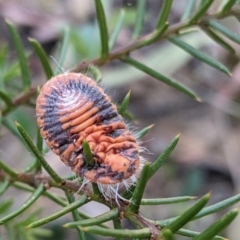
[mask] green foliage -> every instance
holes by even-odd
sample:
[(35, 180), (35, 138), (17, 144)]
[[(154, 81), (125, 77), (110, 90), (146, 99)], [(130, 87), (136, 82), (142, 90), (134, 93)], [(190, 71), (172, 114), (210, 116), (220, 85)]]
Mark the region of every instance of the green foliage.
[[(52, 235), (51, 231), (38, 227), (53, 221), (68, 213), (72, 213), (73, 220), (62, 225), (66, 228), (76, 228), (79, 239), (87, 239), (86, 233), (115, 237), (116, 239), (131, 238), (139, 239), (144, 238), (172, 240), (176, 239), (177, 235), (187, 236), (195, 240), (224, 239), (216, 235), (231, 223), (238, 213), (237, 209), (231, 210), (201, 233), (181, 228), (189, 222), (220, 211), (240, 201), (240, 194), (204, 208), (211, 195), (207, 194), (189, 208), (174, 218), (155, 221), (145, 218), (140, 213), (140, 205), (160, 205), (192, 201), (195, 197), (187, 196), (162, 199), (163, 198), (147, 199), (143, 198), (145, 188), (150, 178), (158, 171), (177, 145), (180, 135), (176, 136), (157, 159), (152, 163), (146, 162), (137, 184), (121, 195), (119, 199), (113, 199), (109, 201), (102, 195), (96, 184), (92, 184), (92, 190), (85, 191), (81, 189), (80, 198), (76, 199), (74, 193), (78, 193), (83, 180), (74, 177), (63, 178), (48, 164), (43, 155), (44, 150), (43, 142), (38, 129), (30, 124), (31, 132), (37, 133), (36, 145), (24, 127), (16, 121), (16, 128), (10, 114), (24, 106), (35, 108), (32, 102), (36, 100), (38, 89), (32, 85), (28, 63), (29, 53), (24, 49), (22, 41), (17, 29), (8, 19), (6, 23), (17, 53), (17, 59), (11, 62), (7, 61), (8, 45), (0, 46), (0, 103), (1, 123), (21, 141), (25, 144), (26, 148), (34, 155), (33, 162), (22, 171), (17, 171), (0, 160), (0, 195), (7, 196), (7, 191), (11, 186), (25, 192), (30, 192), (30, 196), (22, 206), (12, 211), (15, 199), (8, 199), (0, 202), (0, 224), (10, 239), (38, 239), (37, 236), (46, 237)], [(228, 0), (218, 11), (209, 13), (208, 11), (214, 0), (201, 2), (189, 0), (179, 23), (172, 25), (168, 23), (173, 1), (163, 1), (163, 5), (159, 12), (158, 20), (153, 31), (142, 37), (142, 33), (146, 11), (146, 0), (139, 0), (137, 4), (132, 41), (118, 50), (112, 50), (121, 30), (130, 19), (129, 12), (125, 9), (121, 10), (111, 32), (108, 32), (109, 26), (103, 5), (100, 0), (94, 0), (99, 31), (100, 46), (94, 46), (93, 50), (86, 48), (85, 39), (73, 29), (65, 29), (59, 56), (59, 65), (63, 64), (67, 49), (71, 47), (78, 53), (82, 52), (84, 57), (95, 56), (96, 49), (100, 50), (99, 56), (88, 61), (78, 62), (76, 67), (71, 70), (77, 72), (88, 69), (98, 82), (102, 77), (99, 67), (117, 59), (134, 68), (186, 95), (196, 100), (200, 100), (197, 94), (188, 87), (145, 64), (129, 56), (135, 50), (163, 41), (170, 42), (200, 61), (226, 74), (231, 75), (230, 71), (226, 66), (183, 40), (182, 35), (186, 36), (191, 29), (197, 27), (208, 34), (211, 39), (234, 55), (236, 50), (227, 40), (240, 44), (240, 36), (221, 24), (218, 20), (231, 16), (238, 16), (240, 11), (236, 1)], [(40, 61), (47, 79), (57, 73), (59, 67), (53, 72), (50, 60), (38, 40), (28, 38)], [(52, 202), (61, 207), (59, 211), (41, 218), (39, 210), (34, 212), (29, 207), (42, 197), (48, 198)], [(95, 201), (110, 207), (108, 212), (92, 218), (77, 208), (91, 201)], [(119, 113), (126, 118), (130, 116), (127, 110), (130, 99), (130, 90), (118, 108)], [(92, 167), (94, 160), (88, 142), (84, 141), (83, 148), (87, 163)], [(126, 218), (137, 227), (132, 230), (122, 229), (121, 218)], [(154, 125), (150, 125), (135, 134), (138, 139), (145, 135)], [(66, 193), (63, 197), (51, 192), (51, 188), (57, 188)], [(113, 221), (113, 229), (109, 228), (104, 224), (109, 221)], [(22, 82), (15, 87), (14, 81), (18, 76)], [(45, 169), (49, 176), (42, 175), (42, 169)]]

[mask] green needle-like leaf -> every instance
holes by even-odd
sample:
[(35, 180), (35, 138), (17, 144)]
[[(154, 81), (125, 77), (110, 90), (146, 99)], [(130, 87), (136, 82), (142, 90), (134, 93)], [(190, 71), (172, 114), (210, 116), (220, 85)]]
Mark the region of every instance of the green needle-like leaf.
[(209, 193), (204, 196), (195, 204), (183, 213), (183, 214), (176, 218), (176, 220), (175, 220), (165, 227), (169, 228), (174, 234), (177, 231), (193, 218), (207, 203), (210, 197), (210, 193)]
[(141, 229), (133, 230), (124, 229), (124, 231), (121, 229), (108, 229), (96, 226), (91, 227), (91, 226), (87, 227), (81, 227), (82, 230), (86, 232), (89, 232), (94, 234), (98, 234), (103, 236), (120, 237), (131, 239), (136, 238), (149, 238), (151, 234), (151, 230), (149, 228), (145, 228)]
[[(38, 127), (37, 132), (37, 145), (36, 143), (37, 148), (40, 152), (41, 154), (43, 151), (43, 139), (40, 133), (40, 129)], [(39, 162), (36, 158), (36, 166), (35, 164), (36, 168), (36, 172), (41, 172), (42, 168), (41, 170), (42, 167), (40, 161)]]
[(95, 161), (92, 154), (91, 149), (87, 141), (85, 139), (83, 142), (83, 151), (85, 159), (83, 160), (85, 160), (88, 167), (91, 168), (95, 165)]
[(0, 204), (0, 214), (2, 214), (6, 211), (11, 207), (13, 203), (13, 199), (10, 199), (1, 203)]
[(201, 27), (203, 30), (211, 39), (224, 48), (232, 54), (236, 54), (235, 53), (234, 47), (233, 49), (221, 36), (216, 33), (210, 28), (206, 26), (201, 26)]
[(191, 17), (195, 7), (196, 1), (194, 0), (188, 0), (187, 4), (186, 2), (185, 10), (183, 14), (181, 21), (182, 19), (182, 21), (187, 19)]
[(143, 168), (143, 169), (140, 176), (135, 189), (130, 203), (128, 207), (128, 211), (131, 213), (137, 213), (139, 209), (141, 202), (142, 197), (148, 180), (149, 173), (150, 167), (150, 163), (147, 162)]
[(106, 22), (106, 18), (103, 7), (101, 0), (94, 0), (95, 4), (97, 18), (99, 27), (101, 43), (101, 57), (102, 59), (106, 59), (108, 56), (109, 49), (108, 46), (108, 31)]
[(214, 223), (211, 225), (204, 231), (201, 234), (194, 238), (194, 240), (202, 240), (211, 239), (218, 233), (231, 223), (237, 215), (238, 213), (238, 209), (234, 209), (230, 211)]
[(189, 21), (188, 24), (189, 22), (189, 26), (190, 25), (194, 23), (200, 18), (204, 15), (213, 2), (215, 0), (208, 0), (204, 2), (200, 8), (192, 17)]
[(138, 0), (137, 3), (137, 10), (135, 22), (133, 33), (133, 39), (139, 37), (141, 34), (144, 22), (145, 15), (146, 9), (146, 0)]
[(23, 84), (23, 86), (24, 90), (28, 90), (30, 88), (31, 84), (31, 79), (29, 71), (27, 59), (25, 55), (25, 52), (21, 38), (17, 30), (13, 24), (8, 20), (6, 20), (7, 26), (14, 44), (16, 50), (20, 65)]
[(138, 139), (139, 139), (146, 135), (150, 129), (155, 125), (153, 124), (151, 125), (150, 125), (144, 128), (135, 134), (135, 138)]
[(13, 178), (16, 178), (18, 175), (12, 168), (7, 165), (1, 160), (0, 161), (0, 169), (1, 169), (5, 172), (10, 176)]
[(89, 226), (100, 225), (98, 224), (103, 223), (111, 220), (115, 218), (119, 215), (118, 209), (112, 209), (110, 211), (100, 215), (93, 218), (79, 221), (73, 222), (68, 223), (64, 225), (64, 227), (71, 228), (73, 228), (81, 226)]
[(145, 40), (139, 43), (139, 47), (138, 45), (139, 48), (145, 46), (149, 45), (155, 42), (160, 39), (160, 38), (165, 32), (168, 28), (169, 24), (170, 23), (166, 22), (162, 25), (162, 27), (157, 29), (152, 33), (150, 38), (148, 38)]
[(9, 131), (23, 143), (24, 143), (23, 138), (22, 140), (21, 136), (17, 130), (15, 124), (8, 118), (3, 118), (2, 123)]
[(83, 205), (88, 201), (86, 196), (84, 195), (82, 195), (78, 200), (72, 203), (65, 207), (53, 214), (47, 217), (34, 222), (27, 226), (27, 228), (33, 228), (38, 227), (54, 220), (78, 208)]
[(236, 2), (236, 0), (228, 0), (222, 8), (220, 12), (220, 15), (223, 15), (231, 10), (231, 9)]
[(93, 76), (94, 80), (98, 83), (101, 82), (102, 78), (103, 77), (101, 72), (99, 68), (93, 65), (90, 65), (89, 67), (88, 65), (87, 72), (91, 72), (89, 73), (93, 74)]
[(29, 148), (37, 159), (41, 162), (41, 164), (45, 170), (46, 170), (56, 183), (62, 184), (63, 180), (51, 167), (46, 161), (43, 157), (41, 153), (38, 149), (33, 143), (27, 133), (19, 123), (15, 122), (16, 125), (19, 132), (28, 146)]
[(29, 41), (32, 45), (40, 60), (42, 65), (47, 79), (49, 79), (54, 75), (52, 70), (47, 56), (44, 50), (37, 40), (36, 40), (32, 38), (28, 38)]
[(114, 220), (113, 218), (113, 223), (114, 229), (122, 229), (122, 226), (120, 218), (115, 218)]
[(11, 109), (12, 107), (13, 109), (13, 104), (11, 99), (8, 94), (1, 90), (0, 91), (0, 99), (2, 99), (5, 103), (7, 107)]
[(219, 23), (215, 21), (212, 20), (207, 22), (209, 25), (211, 27), (221, 33), (228, 38), (237, 43), (240, 44), (240, 35), (235, 32), (233, 32), (226, 27)]
[[(44, 192), (43, 195), (59, 205), (63, 207), (69, 206), (67, 205), (69, 204), (60, 197), (53, 194), (49, 192)], [(34, 191), (34, 189), (28, 185), (24, 184), (20, 182), (16, 182), (12, 185), (15, 187), (22, 190), (32, 192)], [(89, 219), (92, 218), (88, 215), (82, 212), (78, 211), (78, 215), (82, 218), (85, 219)], [(100, 225), (101, 227), (108, 228), (105, 225), (101, 224)]]
[(149, 179), (154, 175), (163, 164), (168, 157), (174, 149), (176, 146), (179, 140), (180, 136), (180, 134), (178, 134), (168, 146), (154, 162), (154, 163), (151, 164), (149, 173), (148, 178)]
[[(224, 200), (217, 203), (204, 208), (197, 214), (196, 215), (192, 220), (198, 219), (211, 214), (218, 212), (239, 202), (240, 200), (240, 194), (234, 196)], [(170, 223), (177, 219), (177, 217), (173, 217), (173, 218), (162, 220), (156, 222), (161, 226), (165, 226)]]
[[(80, 217), (78, 213), (77, 209), (75, 209), (72, 211), (72, 215), (75, 222), (80, 221)], [(66, 198), (67, 196), (68, 201), (70, 204), (74, 202), (75, 202), (75, 198), (73, 194), (68, 194), (70, 193), (65, 192)], [(79, 239), (84, 240), (86, 239), (85, 234), (85, 233), (78, 228), (76, 229), (79, 237)]]
[(188, 44), (177, 37), (172, 37), (168, 39), (170, 42), (187, 52), (194, 57), (207, 64), (218, 70), (227, 74), (231, 76), (231, 74), (230, 72), (224, 65), (217, 61), (211, 58), (202, 52), (194, 48)]
[[(113, 223), (114, 229), (122, 229), (121, 222), (120, 218), (115, 218), (114, 220), (113, 218)], [(125, 240), (125, 238), (119, 237), (114, 238), (117, 240)], [(137, 240), (137, 238), (134, 239)]]
[(34, 192), (26, 202), (18, 209), (6, 216), (0, 219), (0, 225), (1, 225), (6, 222), (12, 219), (17, 216), (32, 205), (43, 193), (45, 190), (45, 189), (43, 185), (44, 184), (40, 184)]
[(2, 183), (1, 181), (0, 188), (0, 196), (4, 194), (7, 190), (10, 185), (10, 184), (9, 180), (5, 179)]
[(170, 0), (164, 0), (163, 3), (163, 4), (159, 17), (156, 27), (156, 29), (158, 29), (162, 28), (167, 21), (168, 21), (168, 17), (171, 9), (172, 3), (174, 1)]
[[(193, 231), (185, 229), (180, 229), (175, 233), (182, 236), (192, 237), (192, 238), (197, 236), (202, 233), (194, 231)], [(215, 236), (215, 237), (210, 240), (227, 240), (226, 238), (219, 236)]]
[(194, 218), (195, 219), (202, 218), (204, 216), (214, 213), (231, 206), (239, 202), (240, 200), (240, 194), (234, 196), (219, 202), (202, 209)]
[(181, 92), (197, 100), (199, 100), (199, 99), (195, 93), (191, 90), (182, 84), (161, 74), (143, 64), (129, 57), (125, 57), (121, 58), (121, 62), (122, 61), (127, 64), (128, 64), (153, 77), (176, 89)]
[(125, 9), (121, 9), (117, 23), (111, 36), (109, 40), (109, 50), (111, 50), (113, 48), (119, 34), (123, 24), (126, 12)]
[(161, 239), (161, 236), (164, 237), (164, 240), (174, 240), (174, 237), (171, 230), (168, 228), (164, 228), (160, 233), (159, 238), (157, 239)]
[(164, 198), (148, 199), (142, 199), (141, 201), (141, 205), (155, 205), (170, 204), (184, 202), (195, 199), (197, 197), (186, 196), (182, 196), (184, 197), (180, 197)]
[(129, 103), (130, 99), (131, 89), (124, 98), (121, 104), (118, 108), (118, 113), (121, 115), (123, 115), (127, 110)]
[(68, 28), (65, 28), (63, 32), (63, 38), (60, 49), (60, 54), (59, 58), (57, 62), (57, 66), (54, 72), (54, 75), (57, 75), (59, 71), (60, 67), (61, 69), (64, 63), (64, 59), (65, 61), (67, 49), (69, 45), (70, 31)]

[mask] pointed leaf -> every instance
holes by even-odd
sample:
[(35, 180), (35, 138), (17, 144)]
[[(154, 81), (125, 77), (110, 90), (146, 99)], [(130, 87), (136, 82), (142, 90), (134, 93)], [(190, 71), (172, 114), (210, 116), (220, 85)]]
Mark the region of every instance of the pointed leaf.
[(98, 234), (103, 236), (120, 237), (131, 239), (136, 238), (148, 238), (151, 236), (151, 232), (149, 228), (145, 228), (141, 229), (133, 230), (124, 229), (124, 231), (121, 229), (108, 229), (96, 226), (91, 226), (93, 227), (88, 226), (90, 227), (81, 227), (81, 230), (95, 234)]
[(147, 162), (144, 166), (143, 168), (140, 176), (135, 189), (133, 193), (133, 195), (130, 203), (128, 207), (128, 211), (132, 213), (137, 213), (139, 209), (142, 197), (148, 180), (148, 177), (150, 168), (150, 164)]
[(168, 228), (174, 233), (177, 231), (193, 218), (207, 203), (210, 197), (210, 194), (208, 193), (200, 199), (200, 200), (187, 210), (181, 215), (174, 220), (174, 221), (167, 225), (167, 229)]
[(14, 201), (12, 200), (14, 199), (10, 199), (8, 200), (7, 200), (3, 202), (0, 203), (0, 214), (2, 214), (6, 211), (12, 206)]
[(70, 30), (67, 28), (65, 28), (63, 32), (63, 38), (61, 44), (60, 50), (60, 54), (59, 58), (57, 62), (57, 66), (54, 72), (54, 75), (57, 75), (59, 71), (60, 68), (64, 69), (62, 67), (64, 63), (65, 57), (66, 59), (66, 54), (68, 46), (69, 46)]
[(170, 204), (183, 202), (195, 199), (197, 197), (186, 196), (182, 196), (184, 197), (180, 197), (164, 198), (148, 199), (142, 199), (141, 201), (141, 205), (155, 205)]
[[(37, 132), (37, 142), (36, 144), (37, 148), (40, 152), (41, 154), (43, 151), (43, 139), (40, 133), (40, 129), (38, 127)], [(40, 161), (39, 162), (36, 158), (36, 162), (35, 169), (37, 173), (42, 171), (42, 167)]]
[[(66, 190), (65, 194), (68, 200), (69, 204), (73, 203), (74, 201), (75, 203), (75, 198), (73, 194), (70, 193), (70, 195)], [(80, 217), (78, 213), (77, 209), (74, 209), (72, 212), (73, 219), (75, 222), (80, 221)], [(79, 237), (79, 239), (84, 240), (86, 239), (85, 233), (78, 228), (76, 229)]]
[(12, 168), (7, 165), (1, 160), (0, 161), (0, 169), (1, 169), (5, 172), (10, 176), (13, 178), (16, 178), (18, 175)]
[(240, 44), (240, 35), (235, 32), (232, 31), (226, 27), (219, 23), (215, 21), (212, 20), (207, 22), (209, 25), (210, 26), (214, 29), (221, 33), (228, 38), (237, 43)]
[(111, 50), (113, 48), (119, 34), (123, 24), (126, 12), (125, 9), (121, 9), (118, 20), (117, 19), (117, 23), (111, 36), (109, 40), (109, 50)]
[(83, 142), (83, 151), (86, 163), (89, 168), (91, 168), (95, 165), (95, 161), (92, 154), (91, 149), (87, 141), (85, 139)]
[(0, 185), (0, 196), (4, 194), (7, 190), (10, 185), (10, 184), (9, 180), (5, 179)]
[(31, 84), (31, 79), (29, 71), (27, 59), (25, 55), (25, 52), (21, 38), (17, 30), (13, 24), (8, 20), (6, 20), (7, 26), (13, 41), (16, 50), (20, 65), (23, 84), (23, 86), (24, 90), (28, 90), (30, 88)]
[(0, 219), (0, 225), (1, 225), (6, 222), (14, 218), (20, 214), (25, 210), (31, 206), (43, 193), (45, 190), (45, 189), (43, 185), (44, 184), (40, 184), (34, 192), (26, 202), (18, 209), (14, 211), (8, 215)]
[(231, 223), (237, 215), (238, 213), (238, 209), (234, 209), (230, 211), (214, 223), (211, 225), (204, 231), (201, 234), (194, 238), (194, 240), (200, 240), (211, 239), (218, 233)]
[(207, 215), (209, 215), (213, 213), (219, 212), (221, 210), (231, 206), (240, 201), (240, 194), (238, 194), (234, 196), (224, 200), (216, 203), (207, 207), (202, 209), (195, 217), (194, 219), (202, 218), (203, 217)]
[(12, 107), (13, 109), (13, 104), (11, 99), (8, 94), (1, 90), (0, 91), (0, 99), (2, 99), (5, 103), (7, 107), (11, 109)]
[(119, 215), (118, 209), (113, 209), (109, 211), (98, 216), (94, 217), (93, 218), (79, 221), (71, 222), (63, 225), (65, 226), (63, 227), (72, 228), (80, 226), (89, 226), (100, 225), (98, 224), (103, 223), (111, 220), (115, 218)]
[(146, 0), (138, 0), (137, 3), (137, 10), (135, 22), (133, 33), (133, 39), (139, 37), (141, 34), (144, 22), (145, 15), (146, 9)]
[(76, 209), (85, 204), (88, 200), (86, 196), (84, 195), (82, 195), (78, 200), (72, 203), (65, 207), (53, 214), (47, 217), (34, 222), (27, 226), (26, 228), (33, 228), (38, 227), (40, 226), (48, 223)]
[(108, 45), (108, 31), (106, 22), (106, 18), (103, 7), (101, 0), (94, 0), (96, 11), (97, 18), (99, 27), (101, 43), (101, 57), (102, 59), (106, 59), (108, 55), (109, 50)]
[(127, 110), (129, 103), (130, 99), (131, 89), (126, 95), (123, 100), (121, 104), (118, 108), (118, 113), (121, 115), (123, 115)]
[(201, 26), (201, 27), (203, 30), (211, 39), (224, 48), (232, 54), (235, 54), (235, 50), (219, 35), (212, 30), (213, 29), (206, 27), (208, 26)]
[(199, 100), (199, 99), (195, 93), (191, 90), (182, 84), (161, 74), (143, 64), (129, 57), (124, 57), (120, 59), (122, 60), (121, 61), (134, 67), (157, 79), (158, 80), (159, 80), (183, 93), (197, 100)]
[(43, 157), (41, 153), (38, 149), (33, 143), (27, 133), (19, 123), (15, 122), (16, 125), (19, 132), (28, 146), (29, 148), (37, 159), (39, 160), (44, 168), (49, 174), (53, 179), (55, 182), (60, 184), (64, 181), (52, 168), (46, 161)]
[(200, 8), (199, 9), (188, 22), (189, 24), (190, 25), (194, 23), (200, 18), (204, 15), (213, 2), (215, 0), (206, 0), (208, 1), (204, 1), (204, 2)]
[(144, 128), (135, 134), (135, 138), (138, 139), (142, 138), (143, 136), (147, 134), (150, 129), (155, 125), (153, 124), (151, 125), (150, 125)]
[(170, 12), (173, 0), (164, 0), (163, 3), (163, 4), (159, 17), (156, 27), (156, 29), (158, 29), (162, 28), (167, 21), (168, 21), (168, 17)]
[(32, 38), (28, 38), (28, 39), (32, 45), (40, 60), (42, 65), (47, 79), (49, 79), (53, 76), (53, 72), (50, 65), (48, 58), (44, 50), (37, 40), (36, 40)]
[(182, 21), (187, 19), (191, 17), (193, 12), (194, 12), (194, 10), (196, 2), (195, 0), (188, 0), (188, 1), (185, 6), (185, 10), (183, 14), (181, 21), (182, 19)]
[[(197, 236), (201, 234), (200, 232), (193, 231), (185, 229), (180, 229), (175, 233), (182, 236), (192, 237), (192, 238)], [(226, 238), (219, 236), (215, 236), (215, 237), (210, 240), (227, 240)]]
[(222, 8), (220, 12), (220, 15), (223, 15), (231, 10), (231, 9), (236, 2), (236, 0), (228, 0)]
[(154, 175), (163, 164), (168, 157), (174, 149), (176, 146), (179, 140), (180, 136), (180, 134), (178, 134), (168, 146), (155, 161), (151, 164), (149, 173), (148, 178), (149, 179)]
[(209, 65), (218, 70), (227, 74), (231, 76), (231, 74), (230, 72), (224, 65), (217, 61), (211, 58), (202, 52), (194, 48), (188, 44), (177, 37), (173, 37), (169, 38), (169, 40), (170, 42), (181, 48), (188, 53), (201, 61)]
[(10, 132), (22, 142), (24, 143), (23, 138), (22, 140), (21, 136), (17, 130), (14, 124), (10, 119), (5, 117), (4, 119), (3, 117), (2, 123)]
[(87, 70), (88, 71), (93, 74), (93, 76), (94, 80), (98, 83), (101, 82), (102, 78), (103, 77), (101, 72), (99, 68), (93, 65), (90, 65)]

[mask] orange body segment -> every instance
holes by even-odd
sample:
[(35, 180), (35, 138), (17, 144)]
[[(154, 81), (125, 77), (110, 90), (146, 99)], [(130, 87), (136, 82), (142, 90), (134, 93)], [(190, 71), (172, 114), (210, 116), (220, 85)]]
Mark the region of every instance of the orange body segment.
[[(110, 99), (98, 85), (91, 79), (81, 74), (73, 73), (65, 73), (54, 77), (47, 82), (41, 90), (36, 105), (37, 121), (41, 134), (50, 148), (57, 154), (66, 165), (70, 166), (72, 170), (78, 175), (96, 183), (105, 184), (115, 184), (131, 177), (138, 170), (140, 163), (139, 148), (135, 138), (123, 121), (122, 117), (117, 113), (117, 109), (115, 105), (111, 103)], [(82, 145), (84, 139), (89, 143), (95, 162), (94, 166), (88, 166), (85, 160)]]

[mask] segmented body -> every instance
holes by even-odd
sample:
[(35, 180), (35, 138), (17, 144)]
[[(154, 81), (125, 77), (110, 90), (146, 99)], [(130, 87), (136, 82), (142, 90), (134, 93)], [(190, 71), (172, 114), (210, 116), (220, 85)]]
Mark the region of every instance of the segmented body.
[[(65, 73), (54, 77), (47, 82), (42, 88), (36, 103), (37, 121), (41, 134), (46, 141), (47, 145), (57, 154), (66, 165), (70, 166), (73, 172), (89, 181), (103, 185), (113, 184), (116, 192), (119, 187), (118, 183), (126, 180), (127, 183), (136, 181), (135, 173), (139, 171), (141, 163), (139, 153), (139, 147), (134, 136), (123, 121), (122, 117), (117, 112), (116, 106), (111, 103), (110, 99), (98, 85), (91, 79), (81, 74), (73, 73)], [(82, 145), (84, 139), (89, 143), (95, 162), (94, 166), (90, 166), (86, 163)]]

